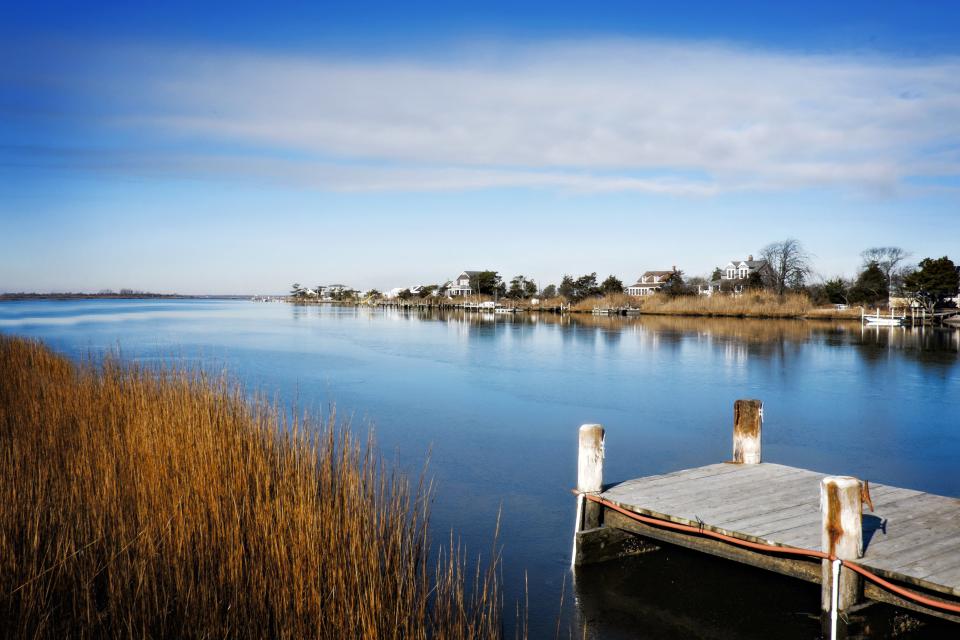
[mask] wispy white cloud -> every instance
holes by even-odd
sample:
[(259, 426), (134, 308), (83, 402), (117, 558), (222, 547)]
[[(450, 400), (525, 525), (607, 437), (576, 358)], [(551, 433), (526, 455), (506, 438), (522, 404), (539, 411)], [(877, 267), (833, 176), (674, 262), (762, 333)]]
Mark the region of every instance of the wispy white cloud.
[(873, 193), (895, 192), (912, 178), (955, 179), (960, 175), (960, 58), (898, 59), (873, 55), (807, 55), (702, 43), (597, 41), (481, 48), (440, 59), (398, 61), (215, 51), (185, 55), (166, 50), (151, 50), (148, 73), (137, 67), (138, 54), (124, 57), (125, 72), (112, 82), (116, 104), (108, 111), (110, 124), (131, 132), (139, 139), (172, 138), (205, 150), (170, 163), (187, 171), (260, 177), (327, 189), (360, 190), (421, 190), (520, 187), (706, 195), (736, 190), (780, 190), (821, 186)]

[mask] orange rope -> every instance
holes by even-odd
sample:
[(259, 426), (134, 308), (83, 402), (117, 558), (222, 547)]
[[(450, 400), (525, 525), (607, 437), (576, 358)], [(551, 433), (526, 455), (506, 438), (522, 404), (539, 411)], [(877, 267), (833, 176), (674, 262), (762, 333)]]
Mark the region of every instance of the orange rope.
[[(832, 560), (837, 559), (822, 551), (785, 546), (778, 546), (744, 540), (699, 527), (677, 523), (632, 512), (612, 502), (593, 494), (585, 494), (586, 498), (640, 522), (660, 527), (702, 535), (748, 548), (789, 555), (796, 555)], [(931, 608), (944, 610), (955, 613), (960, 613), (960, 606), (950, 603), (926, 597), (895, 585), (880, 577), (858, 564), (840, 558), (841, 564), (885, 588), (905, 598)]]
[(960, 605), (950, 603), (935, 599), (925, 597), (893, 584), (886, 580), (874, 574), (862, 566), (852, 562), (842, 561), (843, 565), (860, 574), (866, 578), (903, 597), (932, 608), (942, 609), (954, 613), (960, 613)]

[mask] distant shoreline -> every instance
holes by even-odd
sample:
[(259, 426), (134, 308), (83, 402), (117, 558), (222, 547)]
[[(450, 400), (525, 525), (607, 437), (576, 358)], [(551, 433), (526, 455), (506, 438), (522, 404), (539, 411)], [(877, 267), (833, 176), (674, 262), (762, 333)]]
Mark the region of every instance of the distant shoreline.
[[(816, 307), (792, 310), (780, 310), (760, 307), (741, 309), (721, 309), (691, 308), (673, 309), (660, 306), (648, 309), (640, 308), (621, 308), (598, 314), (594, 313), (592, 307), (585, 305), (560, 305), (532, 306), (524, 302), (504, 301), (519, 314), (541, 313), (578, 316), (613, 317), (667, 316), (673, 317), (778, 320), (846, 321), (859, 322), (861, 318), (859, 306), (843, 310), (826, 307)], [(399, 300), (364, 302), (286, 299), (289, 304), (308, 306), (324, 304), (347, 306), (389, 307), (403, 309), (459, 310), (469, 313), (493, 313), (494, 309), (481, 309), (448, 300), (440, 301), (417, 299), (406, 301)]]
[(6, 293), (0, 294), (0, 301), (39, 300), (72, 300), (95, 299), (235, 299), (244, 300), (254, 297), (247, 295), (193, 295), (179, 294), (139, 293), (126, 294), (114, 293)]

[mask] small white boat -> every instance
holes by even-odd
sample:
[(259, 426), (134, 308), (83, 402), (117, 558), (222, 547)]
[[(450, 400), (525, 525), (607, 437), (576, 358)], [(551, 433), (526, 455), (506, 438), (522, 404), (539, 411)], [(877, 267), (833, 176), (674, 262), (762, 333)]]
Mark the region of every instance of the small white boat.
[(865, 320), (869, 325), (878, 326), (902, 326), (904, 323), (904, 319), (897, 317), (888, 317), (866, 316)]
[(507, 307), (496, 307), (494, 311), (497, 314), (508, 314), (517, 312), (517, 308)]
[(892, 308), (888, 316), (882, 316), (878, 307), (874, 316), (864, 315), (862, 310), (862, 321), (872, 326), (903, 326), (906, 322), (906, 316), (895, 316)]

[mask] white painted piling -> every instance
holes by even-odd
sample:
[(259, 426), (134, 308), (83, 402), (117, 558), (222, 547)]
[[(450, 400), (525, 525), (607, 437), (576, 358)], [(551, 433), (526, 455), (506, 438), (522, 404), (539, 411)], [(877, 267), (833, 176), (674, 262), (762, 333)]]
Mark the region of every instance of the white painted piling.
[(578, 474), (577, 491), (583, 493), (595, 493), (602, 491), (603, 477), (604, 443), (605, 435), (603, 427), (598, 424), (584, 424), (579, 429), (578, 466)]
[(735, 401), (734, 410), (733, 445), (733, 462), (740, 464), (759, 464), (761, 460), (761, 441), (763, 414), (763, 406), (761, 400), (753, 400), (741, 399)]
[(584, 530), (598, 528), (600, 524), (601, 506), (597, 503), (586, 500), (585, 494), (602, 492), (603, 486), (603, 465), (605, 432), (602, 426), (598, 424), (584, 424), (579, 429), (577, 495), (577, 507), (572, 564), (576, 564), (578, 545), (578, 533)]
[[(861, 483), (857, 478), (846, 476), (830, 476), (822, 479), (820, 489), (820, 503), (822, 519), (821, 536), (821, 550), (839, 559), (855, 561), (862, 556), (862, 506)], [(824, 559), (822, 563), (822, 591), (821, 608), (825, 615), (830, 615), (834, 607), (841, 612), (855, 604), (860, 599), (861, 583), (859, 575), (848, 569), (842, 568), (836, 598), (833, 594), (832, 565), (830, 560)]]

